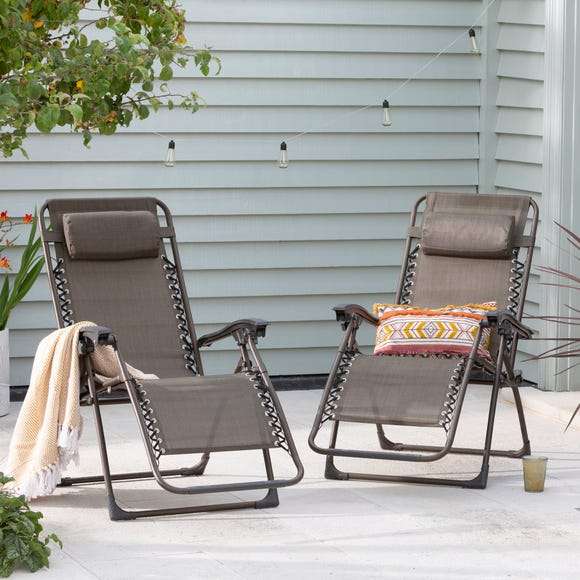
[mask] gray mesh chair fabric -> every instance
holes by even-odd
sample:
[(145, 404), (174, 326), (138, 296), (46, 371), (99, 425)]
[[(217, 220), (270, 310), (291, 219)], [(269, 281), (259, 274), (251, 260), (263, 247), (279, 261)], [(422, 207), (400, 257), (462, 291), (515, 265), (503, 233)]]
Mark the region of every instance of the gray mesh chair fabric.
[[(51, 199), (43, 206), (41, 228), (57, 316), (60, 327), (84, 320), (91, 321), (104, 328), (106, 343), (111, 345), (119, 357), (120, 377), (102, 382), (87, 372), (89, 393), (84, 400), (94, 406), (104, 472), (104, 477), (69, 478), (67, 484), (106, 481), (111, 519), (131, 519), (148, 516), (245, 507), (274, 507), (278, 502), (276, 488), (295, 484), (302, 478), (303, 470), (277, 398), (255, 345), (258, 336), (263, 336), (266, 324), (262, 321), (239, 320), (204, 338), (206, 347), (228, 336), (234, 336), (240, 349), (240, 363), (233, 375), (204, 376), (201, 358), (191, 316), (170, 212), (162, 202), (148, 198)], [(109, 469), (103, 425), (100, 417), (101, 395), (106, 388), (126, 391), (137, 415), (152, 471), (112, 476)], [(112, 480), (154, 477), (167, 492), (192, 494), (261, 489), (269, 491), (263, 500), (155, 510), (124, 510), (117, 504), (112, 487)], [(167, 475), (203, 475), (210, 452), (248, 450), (262, 450), (267, 479), (248, 482), (178, 487), (163, 478)], [(289, 479), (275, 478), (269, 452), (272, 447), (280, 447), (289, 453), (297, 470), (297, 475)], [(193, 468), (160, 471), (160, 456), (203, 453), (203, 459)], [(128, 375), (126, 363), (161, 378), (137, 382)], [(84, 356), (91, 353), (83, 342), (79, 347)], [(48, 211), (51, 227), (47, 229), (44, 215)], [(89, 370), (91, 359), (84, 359)], [(109, 402), (128, 402), (117, 398)]]
[[(72, 207), (83, 211), (72, 211), (70, 202), (52, 203), (49, 208), (56, 221), (61, 215), (66, 244), (61, 244), (58, 253), (66, 270), (71, 314), (75, 320), (88, 320), (114, 329), (126, 361), (134, 367), (168, 380), (147, 382), (148, 397), (160, 430), (167, 432), (167, 450), (181, 449), (180, 453), (232, 449), (246, 449), (271, 446), (273, 438), (267, 436), (267, 418), (254, 388), (246, 376), (232, 376), (229, 382), (223, 377), (192, 377), (192, 370), (187, 368), (183, 347), (183, 330), (179, 330), (175, 307), (175, 291), (171, 289), (166, 264), (155, 249), (160, 247), (157, 210), (149, 201), (136, 199), (132, 205), (142, 209), (98, 211), (108, 205), (104, 202), (74, 201)], [(77, 249), (75, 258), (71, 256), (70, 245)], [(226, 432), (218, 435), (214, 432), (218, 427)], [(216, 413), (221, 403), (223, 416)]]
[[(496, 301), (500, 310), (509, 307), (514, 241), (522, 236), (529, 205), (527, 199), (507, 195), (505, 202), (501, 196), (463, 196), (455, 194), (429, 194), (413, 267), (406, 302), (421, 307), (439, 307), (449, 304), (456, 305)], [(430, 357), (369, 357), (359, 356), (351, 368), (340, 399), (336, 419), (363, 421), (376, 423), (441, 426), (440, 417), (457, 363), (455, 359), (441, 359)], [(427, 237), (428, 253), (422, 245)]]
[(448, 393), (454, 388), (453, 373), (458, 364), (458, 358), (395, 357), (397, 356), (371, 356), (360, 354), (352, 361), (343, 393), (339, 400), (333, 419), (340, 421), (437, 427), (441, 426), (446, 407)]
[[(413, 210), (396, 302), (420, 307), (437, 307), (496, 301), (498, 311), (486, 319), (492, 338), (492, 361), (479, 359), (474, 349), (470, 356), (410, 355), (368, 356), (359, 352), (356, 337), (359, 326), (364, 323), (376, 325), (380, 322), (359, 305), (336, 306), (337, 317), (346, 332), (328, 379), (308, 442), (314, 451), (327, 455), (326, 476), (335, 479), (364, 479), (426, 483), (482, 488), (486, 484), (498, 388), (509, 387), (513, 389), (524, 446), (518, 451), (494, 452), (505, 457), (520, 457), (529, 452), (530, 447), (518, 388), (523, 378), (513, 370), (518, 338), (530, 338), (532, 332), (521, 324), (521, 320), (538, 220), (537, 206), (528, 196), (433, 193), (419, 200)], [(340, 471), (333, 462), (335, 456), (412, 461), (436, 461), (448, 453), (480, 454), (484, 457), (480, 474), (470, 481), (436, 478), (361, 474)], [(453, 443), (466, 387), (471, 379), (492, 386), (492, 399), (484, 449), (454, 448)], [(338, 429), (341, 422), (376, 423), (382, 452), (348, 449), (337, 446)], [(442, 428), (446, 435), (445, 445), (439, 447), (392, 442), (385, 434), (382, 426), (393, 425)], [(317, 433), (327, 421), (333, 427), (329, 447), (322, 447), (316, 441)], [(421, 218), (419, 209), (424, 202), (425, 208)], [(531, 207), (534, 216), (527, 222)], [(531, 233), (525, 234), (529, 222)]]
[[(161, 257), (117, 260), (113, 259), (86, 260), (72, 258), (65, 243), (55, 243), (55, 253), (62, 262), (62, 268), (66, 275), (65, 289), (70, 300), (70, 320), (80, 321), (85, 320), (92, 321), (115, 330), (123, 355), (129, 364), (163, 378), (185, 376), (191, 374), (184, 364), (183, 342), (176, 324), (174, 304)], [(96, 213), (97, 217), (106, 212), (148, 212), (157, 220), (157, 209), (153, 200), (147, 198), (115, 199), (50, 200), (49, 209), (52, 228), (56, 236), (61, 236), (64, 242), (64, 215)], [(94, 225), (96, 234), (93, 238), (92, 246), (102, 245), (98, 227)], [(85, 236), (82, 247), (85, 252), (91, 243)], [(108, 238), (106, 246), (114, 245), (119, 240)], [(123, 238), (130, 236), (131, 232), (121, 231)], [(145, 240), (144, 248), (151, 244)]]
[(272, 431), (266, 423), (263, 407), (256, 404), (257, 398), (255, 389), (244, 374), (204, 377), (193, 377), (170, 379), (140, 381), (142, 396), (150, 401), (154, 416), (157, 420), (159, 442), (166, 455), (215, 451), (227, 451), (241, 449), (259, 449), (275, 446)]
[[(422, 222), (428, 229), (428, 250), (424, 249), (422, 238), (415, 241), (420, 248), (415, 261), (414, 272), (406, 299), (407, 303), (430, 307), (435, 307), (452, 304), (478, 303), (496, 301), (499, 309), (508, 308), (513, 264), (513, 252), (523, 235), (529, 208), (529, 198), (516, 196), (466, 195), (434, 193), (427, 196), (427, 206)], [(434, 237), (439, 245), (436, 249), (433, 245)], [(449, 220), (449, 215), (455, 216), (454, 220)]]
[(89, 320), (114, 329), (124, 356), (128, 363), (135, 367), (163, 378), (191, 375), (185, 365), (181, 339), (176, 324), (172, 298), (160, 258), (152, 258), (117, 261), (95, 261), (73, 260), (66, 256), (63, 260), (71, 304), (73, 320)]

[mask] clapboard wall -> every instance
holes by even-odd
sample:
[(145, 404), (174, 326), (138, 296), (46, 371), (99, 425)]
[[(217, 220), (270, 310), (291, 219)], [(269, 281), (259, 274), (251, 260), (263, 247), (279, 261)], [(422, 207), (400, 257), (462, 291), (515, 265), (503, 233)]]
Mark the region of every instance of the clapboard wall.
[[(52, 197), (155, 196), (165, 201), (174, 213), (193, 311), (201, 334), (240, 316), (260, 316), (273, 322), (261, 349), (273, 375), (327, 372), (340, 336), (329, 307), (337, 303), (355, 301), (367, 306), (393, 298), (409, 211), (416, 198), (431, 189), (474, 192), (478, 181), (478, 146), (481, 58), (469, 52), (468, 40), (461, 42), (391, 100), (393, 127), (382, 128), (380, 102), (394, 87), (471, 24), (484, 6), (480, 0), (192, 0), (184, 2), (189, 20), (187, 36), (199, 46), (211, 46), (224, 65), (220, 77), (202, 78), (190, 71), (179, 73), (172, 86), (177, 90), (198, 90), (209, 106), (195, 115), (165, 110), (115, 136), (95, 139), (90, 149), (84, 149), (78, 136), (64, 133), (34, 136), (26, 143), (31, 160), (14, 159), (0, 163), (1, 206), (18, 215)], [(509, 83), (538, 83), (535, 79), (519, 79), (510, 46), (506, 43), (505, 73), (511, 72), (500, 101), (513, 115), (503, 124), (502, 165), (497, 186), (524, 190), (533, 179), (536, 158), (518, 159), (517, 139), (526, 139), (530, 131), (533, 156), (535, 128), (522, 125), (522, 113), (536, 120), (537, 101), (532, 100), (522, 108), (509, 101)], [(55, 325), (44, 276), (14, 313), (11, 322), (12, 384), (26, 385), (36, 345)], [(209, 372), (228, 371), (236, 360), (232, 345), (216, 344), (204, 358)], [(312, 133), (289, 144), (290, 168), (281, 171), (275, 164), (280, 140), (310, 128)], [(170, 170), (161, 165), (169, 136), (177, 140), (177, 165)], [(336, 117), (371, 102), (377, 105), (331, 124)], [(510, 179), (516, 170), (528, 181)], [(370, 345), (373, 336), (367, 331), (363, 343)], [(167, 139), (152, 135), (153, 131), (167, 135)]]
[[(543, 201), (542, 194), (543, 182), (542, 163), (543, 143), (544, 67), (544, 23), (545, 9), (544, 0), (501, 0), (497, 14), (497, 84), (496, 167), (495, 184), (498, 191), (519, 194), (531, 194), (542, 208)], [(539, 303), (541, 294), (537, 274), (532, 274), (526, 307), (526, 313), (536, 315), (540, 313)], [(544, 241), (540, 223), (534, 262), (537, 266), (541, 261), (541, 247)], [(534, 343), (521, 342), (522, 360), (528, 355), (537, 353)], [(537, 379), (537, 363), (530, 362), (522, 366), (528, 376)]]

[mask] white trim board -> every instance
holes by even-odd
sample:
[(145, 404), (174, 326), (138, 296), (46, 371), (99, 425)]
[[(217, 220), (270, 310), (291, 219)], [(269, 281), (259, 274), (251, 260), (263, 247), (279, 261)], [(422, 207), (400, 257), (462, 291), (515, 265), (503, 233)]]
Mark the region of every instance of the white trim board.
[[(546, 0), (545, 90), (543, 155), (544, 163), (543, 180), (542, 219), (543, 225), (540, 243), (543, 264), (567, 271), (577, 266), (567, 253), (558, 248), (562, 238), (555, 221), (576, 231), (580, 231), (580, 171), (578, 167), (580, 160), (579, 140), (580, 136), (580, 93), (577, 86), (580, 81), (580, 46), (578, 42), (579, 22), (579, 0)], [(580, 390), (580, 373), (575, 371), (556, 374), (570, 365), (570, 361), (565, 359), (558, 361), (551, 359), (540, 364), (539, 375), (543, 388), (559, 390)], [(565, 304), (580, 305), (580, 296), (578, 292), (546, 286), (541, 286), (542, 302), (546, 314), (569, 314)], [(564, 338), (570, 335), (569, 330), (555, 323), (545, 323), (544, 336)], [(554, 279), (543, 275), (540, 281), (549, 282)]]

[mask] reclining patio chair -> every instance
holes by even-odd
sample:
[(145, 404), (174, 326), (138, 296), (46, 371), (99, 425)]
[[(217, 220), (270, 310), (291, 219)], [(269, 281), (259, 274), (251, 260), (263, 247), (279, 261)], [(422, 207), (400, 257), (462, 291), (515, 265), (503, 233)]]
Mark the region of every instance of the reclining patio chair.
[[(82, 333), (79, 348), (86, 375), (86, 386), (81, 389), (81, 405), (93, 405), (100, 450), (103, 475), (62, 479), (62, 486), (99, 482), (105, 482), (111, 520), (121, 520), (142, 517), (250, 507), (265, 508), (278, 506), (277, 488), (296, 484), (303, 477), (303, 469), (277, 396), (256, 347), (257, 338), (265, 335), (267, 322), (253, 319), (238, 320), (213, 333), (196, 338), (179, 257), (172, 218), (166, 204), (151, 198), (103, 198), (99, 199), (56, 199), (47, 201), (41, 211), (41, 228), (50, 284), (59, 328), (84, 320), (99, 324), (99, 329)], [(113, 488), (113, 481), (154, 478), (163, 489), (178, 494), (206, 494), (252, 490), (268, 490), (261, 500), (162, 509), (128, 510), (118, 505)], [(101, 412), (102, 405), (130, 402), (135, 412), (152, 471), (146, 472), (111, 474)], [(261, 480), (207, 485), (179, 486), (167, 479), (171, 476), (202, 476), (212, 451), (256, 450), (263, 455), (266, 476)], [(233, 375), (204, 376), (200, 349), (227, 337), (233, 337), (240, 351), (240, 359)], [(97, 342), (113, 346), (120, 366), (120, 377), (102, 382), (92, 371), (89, 355)], [(290, 479), (275, 479), (270, 451), (279, 448), (290, 454), (297, 474)], [(161, 470), (161, 457), (179, 454), (202, 454), (198, 464), (180, 469)], [(146, 373), (156, 374), (160, 379), (136, 381), (128, 374), (125, 361)]]
[[(310, 448), (327, 456), (325, 474), (328, 479), (390, 481), (458, 486), (483, 489), (487, 484), (490, 455), (517, 459), (531, 452), (519, 390), (520, 386), (529, 384), (514, 367), (518, 340), (530, 338), (533, 331), (521, 323), (538, 221), (538, 207), (531, 198), (522, 196), (433, 193), (418, 200), (413, 210), (396, 298), (398, 304), (432, 307), (496, 301), (498, 310), (490, 313), (482, 321), (470, 355), (390, 355), (372, 356), (362, 354), (357, 345), (356, 333), (362, 322), (377, 326), (380, 321), (359, 305), (344, 305), (333, 308), (345, 332), (328, 379), (309, 439)], [(417, 462), (435, 462), (450, 453), (482, 456), (481, 470), (474, 479), (459, 479), (343, 472), (334, 463), (336, 457), (365, 458)], [(492, 385), (484, 448), (453, 447), (468, 383)], [(492, 439), (499, 388), (512, 388), (523, 442), (519, 451), (492, 450)], [(379, 446), (375, 450), (342, 448), (336, 443), (341, 422), (369, 423), (377, 426)], [(385, 425), (438, 428), (445, 439), (440, 446), (396, 442), (388, 438), (384, 430)], [(484, 327), (491, 330), (492, 360), (482, 359), (477, 352)], [(328, 448), (319, 446), (315, 440), (323, 424), (332, 425)], [(417, 224), (419, 209), (426, 200), (421, 226)]]

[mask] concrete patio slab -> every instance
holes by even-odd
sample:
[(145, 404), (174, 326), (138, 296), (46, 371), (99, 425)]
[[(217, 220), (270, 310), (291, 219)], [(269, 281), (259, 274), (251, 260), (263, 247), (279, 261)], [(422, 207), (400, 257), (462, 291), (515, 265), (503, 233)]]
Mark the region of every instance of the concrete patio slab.
[[(521, 393), (522, 401), (525, 408), (530, 411), (558, 421), (564, 425), (567, 425), (574, 411), (580, 402), (580, 392), (576, 391), (566, 392), (553, 392), (543, 391), (533, 388), (522, 388)], [(502, 391), (502, 398), (508, 402), (513, 403), (513, 395), (510, 389)], [(577, 416), (568, 429), (570, 430), (580, 431), (580, 416)]]
[[(483, 578), (578, 579), (580, 534), (580, 439), (577, 432), (564, 433), (560, 421), (532, 412), (528, 418), (533, 450), (550, 457), (546, 490), (543, 494), (526, 494), (523, 490), (520, 461), (494, 458), (488, 488), (483, 491), (393, 484), (327, 481), (323, 478), (324, 458), (311, 452), (306, 443), (310, 423), (320, 396), (320, 391), (296, 391), (280, 393), (307, 472), (301, 485), (280, 491), (281, 505), (276, 509), (190, 515), (111, 523), (106, 512), (104, 491), (100, 485), (60, 489), (52, 496), (34, 502), (34, 507), (44, 512), (46, 528), (55, 531), (64, 541), (63, 551), (55, 550), (50, 570), (38, 573), (38, 579), (102, 579), (149, 578), (236, 579)], [(110, 436), (110, 453), (115, 470), (141, 469), (147, 467), (130, 407), (104, 409)], [(336, 462), (343, 466), (380, 472), (450, 474), (468, 477), (479, 469), (478, 457), (451, 457), (436, 465), (383, 464), (369, 460)], [(215, 481), (261, 476), (264, 468), (255, 452), (245, 452), (238, 457), (232, 453), (213, 454), (204, 480)], [(489, 396), (488, 389), (475, 387), (469, 393), (458, 438), (460, 444), (477, 445), (482, 443)], [(199, 500), (167, 494), (150, 482), (129, 482), (119, 486), (119, 499), (131, 507), (187, 504)], [(512, 404), (501, 400), (494, 442), (507, 448), (519, 447), (517, 422)], [(73, 472), (87, 474), (99, 471), (99, 460), (90, 409), (83, 409), (85, 424), (80, 467)], [(372, 426), (356, 425), (344, 431), (354, 445), (378, 445)], [(11, 415), (0, 420), (0, 457), (5, 455), (18, 408), (15, 404)], [(416, 431), (399, 428), (388, 431), (393, 438), (411, 439)], [(438, 441), (437, 433), (420, 434), (423, 441)], [(250, 493), (224, 496), (220, 499), (257, 497)], [(14, 578), (29, 578), (28, 573), (18, 572)], [(280, 473), (291, 472), (287, 461)], [(174, 457), (167, 465), (179, 463)]]

